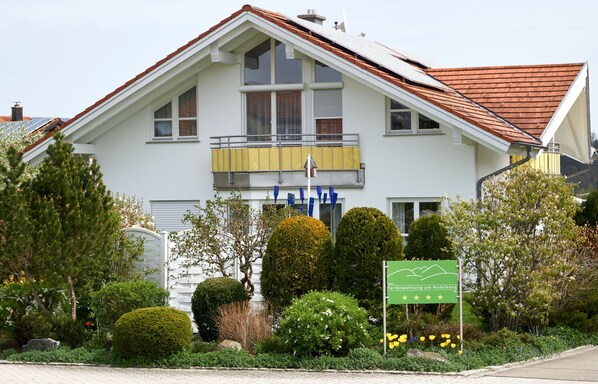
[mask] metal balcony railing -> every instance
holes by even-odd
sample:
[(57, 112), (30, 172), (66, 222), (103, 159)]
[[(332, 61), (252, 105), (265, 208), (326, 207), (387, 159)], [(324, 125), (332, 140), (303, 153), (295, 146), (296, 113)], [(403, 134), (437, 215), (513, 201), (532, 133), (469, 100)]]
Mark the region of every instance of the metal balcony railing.
[(360, 170), (359, 134), (332, 134), (291, 134), (269, 135), (239, 135), (210, 137), (212, 154), (212, 172), (227, 172), (231, 181), (231, 174), (237, 172), (279, 172), (279, 180), (282, 180), (282, 173), (292, 171), (302, 171), (308, 154), (310, 154), (317, 165), (318, 171)]

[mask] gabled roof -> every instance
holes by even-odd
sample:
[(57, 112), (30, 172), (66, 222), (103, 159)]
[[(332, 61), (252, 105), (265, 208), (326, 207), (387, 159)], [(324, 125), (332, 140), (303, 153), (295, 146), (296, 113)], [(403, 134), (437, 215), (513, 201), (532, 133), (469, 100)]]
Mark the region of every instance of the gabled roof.
[[(310, 44), (334, 55), (341, 60), (424, 101), (438, 111), (447, 112), (464, 126), (483, 131), (503, 142), (505, 146), (521, 144), (541, 146), (540, 137), (547, 121), (554, 112), (580, 68), (579, 64), (555, 66), (497, 67), (453, 69), (430, 69), (419, 60), (412, 59), (395, 50), (361, 37), (352, 36), (299, 19), (251, 6), (246, 4), (239, 10), (121, 86), (70, 120), (66, 126), (73, 125), (131, 88), (141, 83), (159, 69), (191, 50), (244, 14), (254, 15), (260, 20), (281, 29)], [(547, 74), (554, 78), (550, 80), (543, 79)], [(515, 101), (516, 94), (522, 97)], [(35, 147), (39, 142), (29, 148)]]
[(427, 69), (426, 72), (454, 89), (464, 96), (476, 102), (505, 119), (507, 121), (539, 139), (573, 83), (585, 64), (555, 64), (551, 65), (508, 66), (468, 68)]

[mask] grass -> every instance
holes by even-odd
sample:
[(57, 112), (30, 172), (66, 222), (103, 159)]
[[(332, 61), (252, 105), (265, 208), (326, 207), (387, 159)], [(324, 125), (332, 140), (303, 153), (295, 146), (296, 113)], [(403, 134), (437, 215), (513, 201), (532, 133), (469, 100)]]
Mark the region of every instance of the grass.
[(384, 358), (379, 352), (368, 348), (359, 348), (351, 351), (344, 357), (321, 356), (317, 357), (297, 357), (289, 353), (265, 353), (251, 354), (245, 351), (226, 350), (222, 351), (212, 351), (208, 348), (193, 348), (189, 351), (183, 351), (166, 358), (157, 360), (139, 359), (124, 360), (117, 357), (110, 351), (103, 349), (80, 348), (72, 349), (65, 347), (52, 351), (31, 351), (18, 354), (12, 351), (4, 356), (8, 361), (22, 361), (40, 363), (58, 362), (75, 363), (102, 364), (116, 366), (134, 366), (180, 368), (199, 367), (274, 368), (321, 370), (329, 369), (344, 370), (374, 370), (374, 369), (429, 372), (454, 372), (485, 367), (550, 355), (583, 345), (598, 344), (598, 336), (589, 337), (575, 330), (562, 328), (549, 328), (542, 337), (529, 334), (518, 334), (505, 330), (490, 335), (485, 339), (473, 344), (460, 355), (453, 352), (438, 351), (448, 361), (444, 362), (433, 361), (422, 358), (409, 358), (404, 356)]

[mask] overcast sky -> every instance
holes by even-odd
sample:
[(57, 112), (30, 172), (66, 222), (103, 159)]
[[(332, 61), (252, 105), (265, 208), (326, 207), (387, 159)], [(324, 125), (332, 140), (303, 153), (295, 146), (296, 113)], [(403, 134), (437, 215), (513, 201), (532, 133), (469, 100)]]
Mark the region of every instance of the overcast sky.
[[(0, 0), (2, 19), (0, 23), (0, 39), (3, 54), (0, 63), (0, 115), (9, 115), (14, 101), (21, 101), (26, 116), (72, 117), (151, 65), (242, 7), (248, 1), (164, 0)], [(345, 14), (349, 34), (361, 34), (409, 54), (429, 59), (439, 67), (589, 62), (592, 99), (592, 116), (598, 115), (598, 74), (591, 76), (598, 65), (598, 0), (380, 0), (358, 1), (348, 0), (292, 1), (256, 0), (250, 4), (294, 17), (312, 8), (327, 18), (324, 25), (330, 27)]]

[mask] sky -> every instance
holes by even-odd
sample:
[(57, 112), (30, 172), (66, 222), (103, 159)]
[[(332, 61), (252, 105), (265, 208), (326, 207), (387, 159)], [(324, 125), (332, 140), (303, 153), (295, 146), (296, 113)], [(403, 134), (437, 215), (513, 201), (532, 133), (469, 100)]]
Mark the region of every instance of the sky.
[[(455, 67), (588, 62), (590, 70), (590, 94), (598, 94), (598, 75), (592, 76), (594, 68), (598, 68), (598, 0), (371, 0), (367, 1), (341, 0), (289, 0), (221, 1), (189, 0), (107, 0), (95, 1), (73, 0), (0, 0), (2, 19), (0, 23), (0, 42), (4, 56), (0, 61), (0, 115), (9, 115), (15, 101), (21, 102), (25, 116), (69, 118), (82, 111), (110, 92), (242, 7), (246, 3), (294, 17), (312, 8), (327, 18), (323, 25), (333, 28), (334, 22), (346, 20), (347, 32), (354, 35), (364, 33), (365, 37), (388, 45), (408, 55), (426, 59), (437, 67)], [(591, 99), (591, 116), (598, 116), (598, 96)]]

